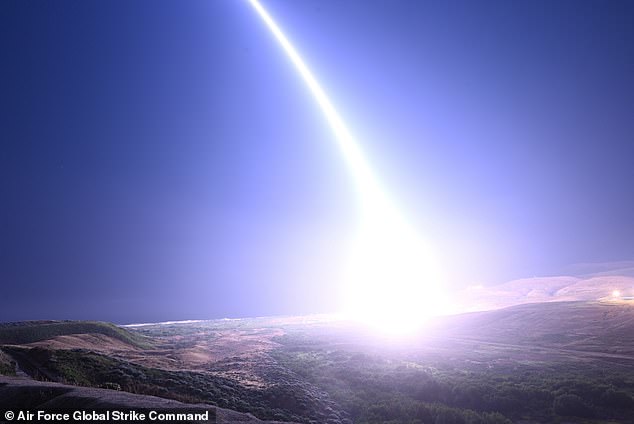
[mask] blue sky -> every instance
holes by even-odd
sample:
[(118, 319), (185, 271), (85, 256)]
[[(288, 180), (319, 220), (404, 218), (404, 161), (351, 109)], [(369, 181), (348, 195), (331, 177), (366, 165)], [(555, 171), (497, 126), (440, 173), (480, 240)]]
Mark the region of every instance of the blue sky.
[[(328, 126), (294, 69), (246, 1), (211, 1), (3, 2), (0, 23), (2, 78), (0, 82), (1, 163), (0, 320), (51, 318), (103, 319), (120, 322), (326, 312), (335, 311), (346, 247), (359, 215), (352, 184)], [(574, 264), (631, 260), (634, 256), (634, 166), (634, 119), (634, 7), (627, 1), (293, 1), (271, 0), (263, 2), (298, 48), (362, 146), (374, 170), (408, 218), (437, 251), (454, 287), (498, 283), (515, 278), (563, 274)]]

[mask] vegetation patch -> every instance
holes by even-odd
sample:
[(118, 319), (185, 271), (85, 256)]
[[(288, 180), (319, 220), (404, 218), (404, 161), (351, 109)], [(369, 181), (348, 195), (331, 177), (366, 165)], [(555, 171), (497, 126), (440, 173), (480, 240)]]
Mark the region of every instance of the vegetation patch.
[[(322, 402), (319, 395), (310, 391), (304, 383), (289, 376), (277, 375), (279, 383), (263, 389), (248, 388), (233, 380), (208, 373), (191, 371), (173, 371), (146, 367), (81, 349), (69, 350), (55, 350), (37, 347), (33, 348), (5, 345), (2, 349), (19, 363), (20, 368), (36, 379), (83, 386), (107, 388), (139, 394), (152, 395), (188, 403), (205, 403), (242, 412), (249, 412), (262, 419), (308, 423), (326, 423), (330, 414), (338, 419), (338, 415)], [(272, 367), (271, 372), (285, 372)]]
[(273, 354), (279, 363), (326, 393), (349, 417), (353, 423), (444, 423), (467, 424), (507, 423), (525, 420), (542, 423), (575, 422), (596, 423), (614, 420), (621, 422), (634, 415), (634, 375), (624, 372), (621, 366), (605, 364), (580, 368), (575, 364), (551, 364), (547, 366), (516, 365), (508, 368), (500, 367), (494, 368), (466, 364), (458, 369), (448, 362), (412, 362), (379, 355), (336, 349), (326, 343), (321, 344), (316, 341), (311, 345), (303, 337), (296, 340), (290, 335), (279, 339), (284, 345)]
[(16, 371), (16, 365), (14, 361), (0, 349), (0, 375), (15, 375)]

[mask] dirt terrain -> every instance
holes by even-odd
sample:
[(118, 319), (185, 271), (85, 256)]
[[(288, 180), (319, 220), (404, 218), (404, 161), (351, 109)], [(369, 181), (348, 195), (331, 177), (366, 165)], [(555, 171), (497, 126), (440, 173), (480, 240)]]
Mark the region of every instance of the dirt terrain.
[(46, 348), (53, 349), (84, 349), (109, 354), (123, 354), (127, 355), (140, 350), (138, 347), (112, 337), (101, 334), (89, 333), (87, 334), (78, 334), (58, 336), (48, 339), (30, 343), (24, 344), (25, 346)]

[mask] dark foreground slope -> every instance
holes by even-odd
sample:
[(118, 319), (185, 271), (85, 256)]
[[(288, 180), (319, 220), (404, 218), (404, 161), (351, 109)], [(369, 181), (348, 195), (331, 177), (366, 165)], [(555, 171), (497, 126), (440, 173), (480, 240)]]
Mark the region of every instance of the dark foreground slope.
[[(169, 418), (159, 422), (177, 422), (181, 423), (194, 422), (205, 422), (222, 424), (237, 423), (254, 424), (265, 423), (251, 415), (237, 412), (204, 404), (186, 404), (179, 402), (151, 396), (133, 394), (111, 390), (64, 385), (56, 383), (35, 381), (22, 378), (0, 376), (0, 417), (5, 417), (5, 411), (29, 411), (33, 412), (39, 410), (51, 413), (68, 413), (72, 416), (75, 411), (94, 412), (98, 414), (116, 411), (126, 412), (133, 411), (149, 415), (150, 410)], [(206, 414), (207, 420), (184, 419), (186, 420), (169, 419), (170, 414)], [(143, 421), (134, 422), (152, 422), (149, 418)], [(104, 421), (98, 420), (89, 420), (93, 423)], [(267, 421), (267, 423), (272, 424), (280, 422)]]

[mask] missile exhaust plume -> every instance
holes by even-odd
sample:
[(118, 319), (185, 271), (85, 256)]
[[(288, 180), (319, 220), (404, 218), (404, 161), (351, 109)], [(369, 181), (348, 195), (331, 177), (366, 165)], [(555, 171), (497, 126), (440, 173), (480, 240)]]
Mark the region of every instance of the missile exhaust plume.
[(336, 141), (355, 184), (361, 204), (361, 219), (358, 237), (355, 244), (346, 277), (346, 312), (356, 317), (383, 325), (405, 326), (406, 322), (413, 323), (422, 316), (435, 314), (443, 303), (438, 286), (440, 282), (435, 263), (427, 246), (416, 237), (416, 232), (406, 221), (382, 188), (364, 155), (362, 150), (313, 74), (282, 30), (258, 0), (248, 0), (252, 6), (274, 36), (302, 78), (323, 113), (335, 136)]

